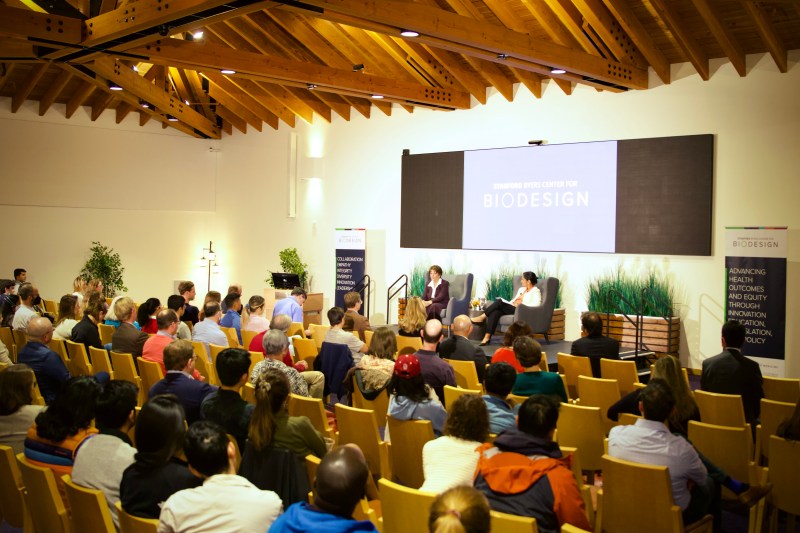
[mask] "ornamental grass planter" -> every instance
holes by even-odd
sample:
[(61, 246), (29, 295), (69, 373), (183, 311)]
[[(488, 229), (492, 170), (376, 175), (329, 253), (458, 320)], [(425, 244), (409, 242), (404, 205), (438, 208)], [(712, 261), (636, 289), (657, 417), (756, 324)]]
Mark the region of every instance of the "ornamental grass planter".
[[(672, 317), (671, 322), (663, 317), (641, 316), (639, 318), (642, 348), (647, 351), (666, 354), (679, 355), (680, 339), (680, 317)], [(635, 348), (636, 338), (636, 327), (627, 320), (624, 315), (599, 313), (604, 320), (604, 334), (606, 330), (606, 319), (608, 323), (608, 331), (607, 335), (620, 341), (621, 347)], [(636, 318), (631, 316), (632, 320)]]

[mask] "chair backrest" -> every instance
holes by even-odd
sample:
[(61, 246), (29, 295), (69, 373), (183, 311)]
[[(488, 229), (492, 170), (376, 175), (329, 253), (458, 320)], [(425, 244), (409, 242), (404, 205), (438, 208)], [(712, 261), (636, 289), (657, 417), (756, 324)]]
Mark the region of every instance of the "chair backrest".
[(16, 346), (17, 353), (22, 350), (22, 348), (26, 345), (28, 341), (26, 333), (22, 331), (18, 330), (12, 330), (12, 335), (14, 340), (13, 342)]
[(182, 322), (186, 325), (190, 333), (193, 331), (193, 324), (191, 320), (183, 320)]
[(210, 364), (216, 370), (216, 362), (220, 352), (230, 347), (228, 346), (222, 346), (214, 344), (209, 343), (209, 351), (211, 359)]
[(247, 479), (261, 490), (273, 490), (281, 499), (285, 509), (295, 502), (307, 501), (310, 486), (305, 465), (301, 458), (288, 449), (268, 447), (260, 451), (253, 447), (252, 443), (248, 441), (245, 447), (239, 474)]
[(454, 369), (456, 382), (458, 386), (465, 389), (482, 390), (482, 386), (478, 378), (477, 371), (474, 361), (469, 361), (449, 359), (444, 359), (444, 361), (451, 365)]
[[(752, 455), (752, 434), (749, 426), (732, 427), (689, 421), (688, 437), (697, 450), (715, 465), (726, 472), (730, 477), (754, 484), (757, 480), (751, 476)], [(726, 488), (723, 488), (723, 496), (729, 499), (734, 499), (735, 495)]]
[(254, 337), (260, 333), (252, 331), (243, 329), (241, 330), (242, 340), (242, 347), (249, 350), (249, 347)]
[[(560, 282), (558, 278), (552, 277), (548, 277), (537, 282), (537, 286), (541, 293), (541, 305), (534, 308), (528, 308), (527, 310), (531, 311), (530, 316), (525, 320), (532, 329), (534, 333), (545, 334), (549, 331), (551, 324)], [(517, 314), (521, 313), (524, 310), (518, 307)]]
[(609, 533), (627, 533), (637, 531), (646, 531), (650, 533), (670, 533), (683, 531), (681, 508), (675, 504), (672, 496), (671, 483), (667, 467), (646, 465), (623, 460), (604, 455), (602, 459), (603, 481), (602, 495), (598, 503), (597, 530)]
[(800, 379), (779, 378), (763, 376), (763, 386), (765, 398), (776, 401), (796, 404), (800, 399)]
[(256, 403), (255, 388), (249, 381), (242, 387), (242, 391), (241, 395), (244, 400), (253, 405), (257, 404)]
[(538, 533), (538, 527), (535, 519), (531, 517), (526, 517), (513, 515), (492, 510), (490, 511), (491, 529), (491, 533)]
[(219, 385), (219, 383), (214, 366), (208, 361), (208, 353), (203, 343), (199, 341), (192, 341), (194, 353), (196, 357), (195, 366), (199, 373), (204, 376), (207, 383), (214, 385)]
[(70, 373), (74, 376), (79, 375), (87, 375), (91, 376), (95, 374), (92, 364), (89, 361), (85, 345), (81, 343), (76, 343), (69, 340), (65, 340), (67, 350), (71, 363)]
[(640, 383), (635, 361), (629, 361), (617, 360), (602, 358), (600, 362), (601, 376), (606, 379), (616, 379), (618, 382), (620, 395), (623, 396), (635, 390), (635, 383)]
[(141, 357), (137, 357), (137, 361), (140, 373), (143, 388), (148, 391), (159, 381), (164, 378), (164, 375), (160, 365), (157, 362), (146, 360)]
[(333, 430), (329, 426), (323, 403), (321, 399), (300, 396), (290, 393), (288, 403), (288, 411), (290, 416), (304, 416), (308, 417), (311, 423), (324, 437), (333, 438), (334, 434)]
[(226, 336), (228, 340), (228, 345), (226, 347), (231, 347), (235, 348), (240, 347), (238, 336), (234, 327), (228, 327), (220, 326), (220, 328)]
[(635, 424), (637, 420), (643, 417), (639, 415), (635, 415), (631, 413), (620, 413), (618, 419), (617, 425), (631, 425)]
[(292, 322), (289, 328), (286, 333), (288, 337), (295, 336), (299, 336), (304, 339), (306, 339), (305, 329), (302, 322)]
[(558, 372), (566, 377), (568, 397), (573, 398), (578, 398), (578, 392), (577, 388), (578, 382), (578, 376), (582, 376), (593, 377), (590, 361), (588, 357), (574, 356), (559, 352), (557, 355)]
[(421, 487), (424, 482), (424, 475), (422, 465), (422, 449), (425, 443), (434, 439), (432, 423), (428, 420), (411, 420), (401, 421), (389, 416), (387, 422), (391, 440), (390, 455), (391, 470), (395, 479), (400, 483), (408, 487), (417, 488)]
[(478, 395), (482, 395), (482, 391), (479, 389), (469, 389), (458, 387), (453, 387), (445, 384), (444, 389), (444, 401), (445, 405), (449, 406), (453, 404), (460, 396), (470, 394)]
[(293, 339), (292, 343), (294, 348), (295, 355), (298, 360), (304, 360), (308, 362), (309, 368), (313, 368), (313, 361), (319, 353), (319, 348), (313, 339)]
[(310, 454), (305, 457), (305, 462), (309, 483), (313, 487), (316, 477), (316, 473), (321, 463), (321, 459), (311, 454)]
[(338, 445), (352, 443), (358, 445), (364, 454), (371, 472), (382, 477), (387, 477), (383, 467), (388, 464), (388, 455), (385, 443), (381, 440), (374, 411), (349, 407), (342, 404), (336, 404), (335, 408), (338, 430)]
[(769, 438), (770, 453), (769, 481), (773, 486), (771, 494), (771, 502), (779, 509), (794, 515), (800, 515), (800, 493), (797, 489), (797, 467), (800, 463), (800, 441), (785, 440), (774, 435)]
[(249, 351), (250, 357), (250, 364), (247, 375), (248, 375), (248, 378), (253, 375), (253, 372), (257, 364), (265, 359), (265, 355), (261, 352)]
[[(31, 527), (31, 518), (23, 496), (24, 486), (21, 474), (15, 457), (12, 448), (8, 446), (0, 445), (0, 515), (10, 525), (16, 528)], [(30, 530), (26, 528), (26, 532)]]
[(796, 404), (774, 401), (763, 398), (760, 401), (760, 423), (757, 430), (758, 441), (756, 444), (756, 454), (755, 458), (758, 463), (761, 455), (769, 459), (769, 448), (770, 436), (775, 435), (778, 427), (782, 422), (790, 418), (793, 413)]
[(58, 313), (58, 305), (56, 301), (52, 300), (42, 299), (43, 306), (45, 311), (49, 313), (56, 314)]
[(744, 426), (746, 422), (744, 412), (742, 398), (740, 395), (736, 395), (715, 393), (699, 390), (694, 390), (694, 398), (700, 411), (701, 419), (708, 424), (737, 427)]
[(364, 330), (364, 342), (369, 346), (371, 343), (372, 338), (374, 333), (372, 330)]
[(367, 409), (371, 410), (375, 413), (376, 421), (379, 427), (384, 427), (386, 424), (389, 400), (389, 396), (386, 390), (380, 392), (375, 399), (371, 400), (366, 399), (357, 385), (353, 387), (354, 391), (352, 399), (353, 406), (360, 409)]
[(73, 482), (70, 475), (63, 475), (62, 479), (64, 484), (65, 492), (70, 508), (70, 517), (73, 531), (83, 533), (117, 533), (103, 492), (99, 490), (81, 487)]
[(157, 533), (159, 521), (156, 519), (147, 519), (134, 516), (129, 514), (122, 509), (121, 502), (116, 502), (115, 507), (116, 507), (119, 519), (120, 533)]
[(23, 453), (17, 454), (17, 460), (24, 484), (23, 494), (26, 501), (27, 508), (36, 511), (31, 513), (32, 522), (37, 532), (60, 533), (69, 533), (71, 530), (67, 511), (57, 487), (56, 480), (52, 470), (33, 465), (25, 457)]
[(385, 479), (380, 479), (378, 483), (382, 510), (383, 533), (394, 533), (421, 532), (428, 531), (428, 519), (431, 506), (436, 497), (434, 493), (423, 492), (416, 489), (406, 487)]
[(103, 348), (89, 347), (89, 354), (91, 359), (93, 370), (96, 372), (104, 371), (109, 373), (110, 379), (114, 379), (115, 375), (110, 361), (108, 352)]
[(514, 405), (521, 405), (528, 397), (528, 396), (509, 394), (506, 399), (506, 400), (510, 402)]
[(138, 405), (141, 407), (147, 399), (147, 391), (143, 389), (140, 378), (137, 371), (132, 354), (111, 351), (110, 354), (111, 363), (114, 370), (115, 379), (125, 380), (135, 384), (139, 390)]
[(603, 422), (604, 416), (599, 408), (561, 403), (557, 425), (557, 440), (560, 445), (576, 448), (579, 459), (583, 469), (590, 471), (600, 470), (602, 467), (601, 458), (603, 454), (603, 441), (605, 437), (605, 428)]
[(402, 335), (396, 335), (397, 349), (397, 355), (410, 354), (414, 353), (422, 348), (422, 341), (421, 337), (410, 337)]
[(65, 366), (69, 369), (71, 364), (69, 358), (64, 340), (52, 338), (48, 345), (49, 348), (58, 354)]
[(580, 399), (580, 405), (595, 407), (599, 407), (603, 416), (603, 420), (607, 433), (616, 424), (605, 416), (610, 407), (620, 400), (620, 394), (618, 382), (614, 379), (595, 378), (584, 376), (578, 376), (578, 391)]
[(468, 314), (472, 292), (474, 277), (472, 273), (467, 273), (448, 276), (447, 280), (449, 283), (449, 294), (450, 298), (445, 309), (441, 313), (441, 319), (444, 325), (448, 325), (452, 324), (454, 318), (462, 314)]
[(14, 360), (13, 356), (15, 345), (14, 339), (11, 327), (0, 327), (0, 340), (6, 347), (9, 351), (9, 354), (12, 355), (12, 360)]
[(311, 333), (311, 337), (315, 343), (318, 350), (320, 349), (324, 340), (325, 336), (327, 332), (330, 328), (330, 326), (324, 326), (316, 324), (309, 324), (309, 328)]
[(104, 345), (111, 344), (112, 342), (112, 337), (116, 329), (114, 326), (106, 324), (98, 324), (98, 330), (101, 341)]

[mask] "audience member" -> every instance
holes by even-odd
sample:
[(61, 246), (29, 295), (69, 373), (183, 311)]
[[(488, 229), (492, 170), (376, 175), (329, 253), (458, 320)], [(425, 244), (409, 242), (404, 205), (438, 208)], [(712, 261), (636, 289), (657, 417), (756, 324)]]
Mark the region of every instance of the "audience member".
[(148, 334), (138, 329), (134, 324), (136, 317), (136, 306), (133, 300), (128, 297), (121, 297), (113, 303), (114, 314), (119, 321), (119, 325), (112, 335), (112, 350), (121, 353), (129, 353), (136, 357), (142, 355), (145, 343), (148, 339)]
[(162, 533), (193, 533), (227, 531), (236, 532), (262, 532), (273, 523), (282, 511), (282, 500), (273, 492), (259, 489), (248, 480), (236, 474), (236, 453), (233, 445), (228, 439), (222, 427), (208, 420), (193, 423), (186, 434), (185, 451), (190, 471), (204, 481), (200, 487), (178, 491), (168, 498), (161, 509), (158, 531)]
[(134, 462), (124, 471), (120, 487), (120, 499), (122, 508), (129, 514), (144, 518), (157, 519), (160, 514), (160, 507), (171, 495), (181, 490), (199, 486), (203, 482), (190, 472), (186, 462), (176, 457), (176, 453), (180, 451), (183, 447), (186, 430), (186, 420), (180, 403), (174, 394), (155, 396), (143, 406), (136, 422), (136, 443), (137, 451)]
[(285, 374), (290, 382), (291, 393), (302, 396), (309, 396), (308, 384), (301, 374), (294, 368), (283, 363), (283, 359), (288, 352), (288, 339), (284, 333), (278, 330), (270, 329), (264, 334), (262, 348), (265, 355), (264, 360), (256, 364), (250, 376), (251, 383), (255, 385), (260, 375), (269, 370), (276, 370)]
[(571, 347), (571, 355), (588, 357), (590, 360), (593, 376), (597, 378), (601, 377), (601, 367), (600, 360), (604, 358), (609, 359), (619, 360), (619, 352), (620, 344), (618, 340), (603, 335), (603, 321), (599, 314), (595, 312), (587, 312), (581, 318), (582, 332), (585, 336), (574, 341)]
[(64, 340), (71, 340), (72, 330), (77, 323), (82, 314), (82, 310), (80, 301), (75, 295), (64, 295), (59, 302), (59, 307), (58, 318), (54, 325), (54, 329), (53, 338)]
[(442, 279), (442, 270), (440, 266), (436, 265), (432, 265), (429, 270), (430, 281), (425, 288), (421, 299), (426, 309), (426, 314), (428, 319), (439, 319), (441, 311), (447, 307), (449, 300), (449, 284), (446, 280)]
[(123, 380), (113, 380), (106, 383), (97, 400), (96, 415), (96, 425), (101, 433), (86, 440), (77, 453), (72, 474), (72, 481), (81, 486), (103, 491), (115, 525), (119, 525), (115, 505), (120, 499), (120, 485), (124, 470), (133, 463), (136, 451), (127, 433), (134, 427), (138, 391), (135, 384)]
[(701, 390), (716, 393), (741, 395), (744, 409), (746, 422), (751, 424), (752, 429), (756, 427), (760, 413), (760, 399), (764, 397), (762, 376), (759, 364), (743, 355), (741, 349), (744, 343), (746, 331), (744, 326), (736, 320), (730, 320), (723, 325), (721, 342), (724, 352), (702, 361)]
[(221, 310), (222, 298), (220, 291), (208, 291), (204, 298), (203, 306), (200, 307), (199, 320), (202, 321), (205, 317), (205, 307), (207, 303), (213, 302), (219, 305)]
[(367, 354), (364, 355), (356, 366), (360, 371), (363, 383), (364, 390), (381, 390), (387, 385), (392, 376), (395, 364), (394, 357), (397, 352), (397, 345), (395, 333), (389, 327), (379, 327), (374, 330)]
[(91, 294), (95, 292), (100, 293), (100, 295), (104, 300), (105, 296), (103, 290), (104, 288), (103, 281), (99, 279), (90, 279), (87, 283), (85, 288), (84, 295), (84, 301), (87, 301)]
[(486, 406), (480, 396), (471, 394), (461, 396), (448, 407), (447, 419), (442, 437), (429, 441), (424, 445), (422, 453), (423, 470), (425, 481), (420, 490), (429, 492), (440, 493), (450, 488), (461, 485), (471, 486), (479, 455), (477, 450), (489, 438), (489, 421)]
[(355, 365), (361, 360), (362, 355), (368, 351), (368, 346), (355, 335), (349, 332), (343, 331), (343, 326), (344, 310), (338, 307), (333, 307), (328, 310), (327, 315), (330, 324), (330, 328), (326, 333), (323, 342), (335, 344), (340, 344), (347, 345), (351, 352)]
[(285, 314), (290, 316), (293, 322), (303, 323), (303, 311), (302, 307), (307, 298), (307, 294), (304, 289), (297, 287), (292, 290), (290, 297), (284, 298), (277, 301), (273, 310), (273, 317), (274, 317), (280, 314)]
[(196, 296), (196, 291), (194, 283), (190, 281), (182, 281), (178, 286), (178, 294), (183, 297), (186, 305), (186, 308), (184, 312), (184, 319), (192, 322), (193, 325), (197, 324), (199, 320), (199, 309), (190, 303)]
[[(301, 376), (306, 382), (309, 396), (315, 398), (323, 398), (324, 394), (325, 376), (321, 371), (309, 370), (307, 362), (303, 359), (294, 363), (293, 340), (300, 337), (298, 334), (290, 337), (287, 336), (288, 344), (288, 351), (284, 353), (282, 360), (285, 365), (294, 369), (299, 372)], [(269, 325), (269, 330), (276, 330), (286, 334), (292, 323), (291, 319), (287, 314), (275, 315)], [(267, 331), (264, 331), (255, 336), (249, 347), (250, 351), (265, 353), (263, 341)]]
[(82, 308), (84, 298), (84, 294), (87, 287), (87, 283), (83, 276), (79, 275), (74, 279), (73, 284), (73, 291), (72, 296), (75, 296), (79, 304)]
[[(115, 313), (115, 304), (121, 299), (126, 297), (121, 295), (113, 298), (111, 302), (108, 306), (104, 320), (104, 324), (112, 326), (117, 329), (120, 326), (121, 322), (117, 317)], [(134, 321), (134, 326), (139, 330), (141, 329), (138, 324), (138, 322)]]
[[(390, 399), (387, 414), (398, 420), (431, 420), (435, 436), (441, 436), (444, 429), (447, 413), (431, 387), (424, 382), (421, 364), (417, 356), (408, 354), (398, 356), (393, 375), (387, 389), (390, 395)], [(385, 437), (387, 441), (390, 439), (387, 425)]]
[(21, 285), (26, 283), (27, 277), (27, 271), (22, 268), (15, 268), (14, 271), (14, 280), (15, 286), (14, 293), (19, 295), (19, 289)]
[(504, 335), (501, 347), (496, 350), (491, 359), (491, 363), (505, 362), (511, 365), (518, 374), (524, 371), (514, 353), (513, 346), (515, 340), (520, 337), (529, 337), (533, 338), (533, 331), (527, 323), (520, 321), (516, 321), (509, 326)]
[(432, 388), (441, 401), (444, 397), (443, 391), (445, 385), (456, 386), (455, 374), (452, 366), (441, 359), (436, 353), (437, 345), (442, 337), (442, 325), (439, 320), (433, 319), (427, 321), (421, 334), (422, 340), (422, 347), (414, 354), (418, 359), (422, 369), (422, 375), (426, 384)]
[(0, 373), (0, 445), (10, 446), (15, 456), (23, 451), (23, 444), (28, 430), (44, 407), (37, 405), (33, 405), (33, 392), (36, 385), (32, 369), (24, 364), (15, 364)]
[[(143, 359), (159, 363), (166, 377), (167, 370), (164, 361), (164, 348), (176, 340), (176, 332), (180, 323), (177, 315), (172, 309), (160, 310), (157, 316), (158, 332), (156, 335), (150, 336), (146, 339), (142, 352)], [(201, 381), (205, 379), (195, 367), (192, 373), (192, 377), (196, 380)]]
[(13, 318), (12, 327), (15, 330), (25, 332), (29, 321), (34, 317), (38, 316), (33, 307), (33, 302), (38, 294), (37, 290), (31, 283), (24, 283), (18, 286), (17, 293), (20, 301)]
[(182, 405), (187, 421), (191, 423), (200, 419), (200, 406), (203, 400), (218, 388), (194, 379), (192, 375), (195, 370), (194, 362), (195, 358), (191, 342), (182, 340), (175, 340), (164, 348), (164, 362), (167, 372), (164, 378), (153, 385), (149, 392), (149, 398), (163, 394), (174, 394)]
[(498, 434), (508, 429), (516, 428), (516, 416), (519, 406), (513, 406), (506, 401), (506, 397), (510, 394), (516, 380), (517, 374), (510, 364), (503, 362), (493, 363), (487, 368), (485, 376), (484, 387), (486, 393), (483, 397), (488, 413), (491, 433)]
[(233, 292), (227, 295), (223, 301), (223, 306), (225, 310), (225, 313), (220, 321), (220, 326), (233, 328), (236, 332), (240, 346), (242, 341), (241, 334), (241, 322), (240, 311), (242, 306), (241, 301), (241, 294)]
[(438, 347), (438, 353), (441, 358), (474, 362), (479, 381), (484, 382), (484, 372), (488, 361), (482, 349), (469, 341), (469, 336), (472, 330), (472, 324), (468, 316), (464, 315), (458, 315), (453, 321), (451, 327), (452, 335), (440, 343)]
[(216, 423), (223, 427), (225, 431), (235, 437), (240, 450), (244, 450), (248, 432), (248, 427), (255, 407), (243, 400), (240, 394), (242, 387), (247, 383), (249, 370), (251, 362), (250, 354), (247, 350), (236, 348), (229, 348), (224, 350), (218, 355), (215, 367), (220, 383), (220, 388), (215, 392), (208, 395), (201, 404), (201, 417)]
[(429, 533), (489, 533), (491, 529), (491, 519), (489, 503), (486, 497), (479, 491), (470, 486), (458, 486), (448, 490), (437, 496), (431, 506), (429, 520)]
[(137, 319), (143, 332), (151, 334), (155, 334), (158, 330), (156, 320), (156, 316), (161, 307), (160, 300), (157, 298), (148, 298), (145, 302), (138, 306)]
[(10, 357), (10, 354), (8, 349), (0, 339), (0, 364), (10, 366), (14, 364)]
[(516, 338), (513, 345), (514, 352), (524, 372), (518, 374), (512, 392), (517, 395), (528, 396), (535, 394), (556, 395), (560, 401), (567, 402), (567, 396), (563, 381), (559, 373), (541, 371), (540, 364), (543, 356), (540, 344), (531, 337), (524, 336)]
[(36, 376), (36, 380), (41, 394), (47, 404), (51, 404), (62, 387), (70, 379), (70, 374), (63, 361), (58, 354), (49, 348), (49, 343), (52, 338), (53, 332), (52, 324), (46, 319), (42, 317), (35, 317), (28, 323), (28, 342), (19, 352), (17, 356), (17, 362), (26, 365), (32, 369)]
[(99, 335), (98, 324), (103, 322), (107, 307), (104, 299), (99, 292), (94, 292), (85, 300), (86, 304), (82, 320), (77, 323), (73, 328), (72, 333), (72, 341), (78, 343), (85, 344), (88, 353), (90, 347), (105, 349)]
[(264, 317), (265, 307), (265, 301), (263, 297), (258, 295), (254, 295), (249, 300), (242, 318), (244, 330), (251, 331), (258, 333), (265, 331), (269, 328), (270, 321)]
[[(226, 296), (232, 294), (237, 294), (241, 297), (243, 290), (242, 285), (238, 283), (233, 283), (235, 284), (230, 284), (226, 293), (225, 292)], [(228, 311), (229, 307), (224, 298), (223, 298), (221, 303), (221, 307), (224, 315)]]
[(518, 418), (518, 428), (506, 431), (495, 438), (494, 445), (486, 444), (482, 447), (474, 484), (489, 500), (492, 510), (535, 518), (539, 531), (543, 533), (556, 533), (566, 523), (587, 530), (591, 530), (581, 494), (569, 466), (563, 459), (558, 444), (552, 440), (557, 425), (559, 404), (551, 396), (535, 395), (528, 398), (521, 406)]
[(302, 502), (291, 505), (283, 515), (279, 516), (270, 529), (270, 533), (305, 533), (311, 531), (318, 533), (340, 533), (377, 532), (371, 521), (356, 521), (351, 518), (357, 504), (365, 496), (369, 470), (361, 452), (347, 445), (334, 450), (323, 459), (318, 469), (313, 490), (313, 504)]
[[(0, 296), (0, 314), (2, 317), (0, 324), (4, 327), (12, 327), (15, 314), (19, 304), (19, 296), (14, 294), (5, 294), (5, 293)], [(13, 281), (12, 286), (13, 288)]]
[(352, 331), (356, 331), (361, 341), (366, 341), (364, 331), (372, 329), (369, 322), (368, 318), (361, 314), (362, 300), (360, 294), (354, 291), (350, 291), (344, 295), (343, 300), (346, 311), (345, 312), (345, 318), (349, 317), (353, 322)]
[(399, 321), (398, 328), (398, 335), (410, 337), (420, 337), (427, 320), (427, 313), (420, 297), (412, 297), (407, 300), (403, 318)]
[(199, 341), (204, 344), (209, 355), (209, 360), (211, 362), (209, 344), (213, 344), (221, 346), (228, 346), (227, 336), (220, 328), (219, 324), (221, 316), (221, 310), (219, 304), (215, 302), (209, 302), (203, 307), (204, 316), (203, 320), (195, 325), (192, 331), (192, 340)]
[(167, 304), (167, 308), (175, 312), (178, 319), (178, 327), (175, 336), (177, 339), (184, 340), (191, 340), (192, 336), (191, 331), (188, 325), (184, 323), (184, 319), (188, 321), (185, 317), (186, 304), (184, 298), (179, 295), (172, 295), (168, 297)]

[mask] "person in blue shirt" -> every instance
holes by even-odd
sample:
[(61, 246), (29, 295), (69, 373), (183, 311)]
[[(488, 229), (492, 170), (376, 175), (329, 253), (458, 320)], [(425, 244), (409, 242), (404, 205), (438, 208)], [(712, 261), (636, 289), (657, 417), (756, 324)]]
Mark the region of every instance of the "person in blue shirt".
[(285, 314), (291, 317), (293, 322), (303, 323), (303, 311), (302, 307), (307, 298), (307, 294), (304, 289), (297, 287), (292, 290), (290, 297), (281, 299), (276, 302), (273, 312), (273, 317), (281, 314)]
[(486, 370), (484, 385), (486, 393), (482, 398), (486, 404), (490, 423), (490, 433), (498, 434), (505, 430), (516, 428), (516, 416), (519, 410), (519, 405), (513, 407), (506, 401), (506, 397), (510, 394), (517, 376), (516, 370), (508, 363), (504, 362), (492, 363)]
[(241, 331), (241, 318), (239, 314), (242, 306), (241, 301), (241, 294), (233, 292), (227, 295), (223, 302), (226, 309), (225, 313), (220, 321), (220, 325), (224, 327), (231, 327), (235, 329), (240, 346), (242, 342)]

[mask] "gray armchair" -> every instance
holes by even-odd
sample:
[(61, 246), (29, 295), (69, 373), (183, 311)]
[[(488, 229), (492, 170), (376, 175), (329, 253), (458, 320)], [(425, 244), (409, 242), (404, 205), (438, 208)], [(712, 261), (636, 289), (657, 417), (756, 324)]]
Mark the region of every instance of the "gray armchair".
[[(500, 318), (499, 325), (500, 331), (505, 331), (510, 325), (516, 321), (520, 321), (524, 322), (530, 326), (535, 334), (543, 334), (545, 338), (545, 342), (549, 344), (549, 339), (547, 335), (551, 323), (560, 282), (558, 278), (548, 277), (538, 281), (537, 286), (541, 292), (542, 300), (541, 305), (536, 307), (521, 305), (517, 306), (514, 315), (507, 315)], [(513, 281), (515, 294), (521, 285), (521, 276), (515, 276)]]
[[(454, 318), (463, 314), (468, 314), (473, 286), (473, 273), (468, 273), (449, 276), (447, 280), (449, 284), (449, 292), (450, 298), (447, 307), (440, 312), (440, 319), (443, 325), (448, 326), (452, 324)], [(426, 286), (430, 281), (429, 273), (425, 273), (425, 280)]]

